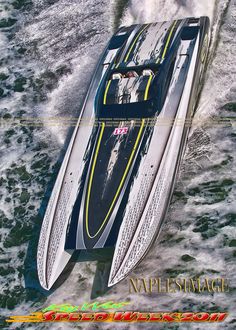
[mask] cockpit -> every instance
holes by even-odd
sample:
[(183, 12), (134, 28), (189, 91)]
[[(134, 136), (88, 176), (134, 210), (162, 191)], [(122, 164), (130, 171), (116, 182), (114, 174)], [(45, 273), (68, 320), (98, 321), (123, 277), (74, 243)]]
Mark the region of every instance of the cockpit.
[(150, 69), (143, 69), (140, 73), (134, 70), (130, 70), (123, 72), (116, 71), (112, 73), (106, 84), (106, 87), (104, 93), (104, 98), (103, 103), (104, 105), (121, 104), (140, 102), (148, 100), (150, 97), (150, 89), (151, 83), (155, 76), (154, 72)]
[(166, 95), (172, 74), (173, 69), (173, 65), (171, 65), (166, 74), (165, 70), (161, 68), (161, 65), (153, 64), (154, 65), (145, 65), (132, 67), (122, 66), (117, 67), (110, 71), (99, 92), (98, 105), (98, 110), (97, 114), (98, 118), (149, 118), (160, 112)]

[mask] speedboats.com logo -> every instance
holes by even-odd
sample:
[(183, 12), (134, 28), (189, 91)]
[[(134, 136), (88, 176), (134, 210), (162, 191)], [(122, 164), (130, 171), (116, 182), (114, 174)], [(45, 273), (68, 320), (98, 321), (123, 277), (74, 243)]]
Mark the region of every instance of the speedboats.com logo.
[(120, 302), (116, 303), (112, 301), (102, 303), (97, 302), (89, 303), (85, 303), (80, 306), (76, 306), (68, 304), (59, 305), (53, 304), (48, 307), (41, 310), (42, 311), (35, 312), (25, 316), (12, 316), (5, 322), (12, 323), (30, 323), (53, 322), (114, 322), (154, 322), (158, 323), (193, 322), (209, 322), (214, 323), (223, 321), (227, 318), (228, 314), (227, 312), (216, 312), (212, 313), (206, 312), (152, 312), (130, 311), (115, 311), (113, 310), (126, 308), (131, 302)]

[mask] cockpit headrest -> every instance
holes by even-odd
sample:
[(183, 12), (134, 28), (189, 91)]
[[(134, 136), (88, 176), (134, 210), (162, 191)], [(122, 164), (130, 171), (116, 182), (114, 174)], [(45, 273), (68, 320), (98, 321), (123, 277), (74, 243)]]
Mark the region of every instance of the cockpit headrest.
[(121, 73), (114, 73), (112, 76), (112, 80), (121, 80), (122, 78), (123, 77)]

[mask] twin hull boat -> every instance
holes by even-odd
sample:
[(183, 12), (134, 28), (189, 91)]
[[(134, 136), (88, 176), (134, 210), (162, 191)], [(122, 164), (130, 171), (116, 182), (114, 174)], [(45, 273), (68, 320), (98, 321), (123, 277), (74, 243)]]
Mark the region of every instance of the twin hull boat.
[(38, 276), (42, 287), (49, 290), (61, 274), (75, 250), (84, 250), (99, 249), (115, 246), (108, 286), (112, 286), (126, 277), (143, 258), (160, 230), (171, 196), (178, 167), (186, 142), (190, 122), (200, 89), (208, 47), (209, 20), (206, 16), (158, 23), (121, 27), (111, 39), (99, 61), (81, 112), (50, 198), (41, 229), (37, 257)]

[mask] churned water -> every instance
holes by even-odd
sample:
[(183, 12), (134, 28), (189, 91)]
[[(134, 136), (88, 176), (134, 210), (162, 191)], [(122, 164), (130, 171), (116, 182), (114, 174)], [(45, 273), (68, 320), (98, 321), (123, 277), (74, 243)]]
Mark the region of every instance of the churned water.
[[(72, 329), (81, 327), (70, 324), (18, 324), (8, 325), (3, 321), (7, 316), (28, 314), (54, 303), (68, 303), (79, 305), (93, 298), (97, 301), (130, 301), (133, 310), (161, 311), (227, 311), (231, 314), (224, 324), (206, 325), (212, 329), (235, 329), (236, 324), (234, 310), (235, 303), (236, 213), (236, 153), (235, 142), (236, 90), (235, 53), (236, 9), (235, 2), (231, 0), (206, 1), (202, 0), (100, 0), (96, 1), (90, 0), (2, 0), (0, 4), (0, 157), (0, 233), (1, 237), (0, 248), (0, 303), (3, 327), (13, 329)], [(121, 25), (171, 19), (198, 15), (208, 15), (211, 19), (211, 30), (212, 38), (204, 84), (197, 108), (172, 202), (160, 235), (148, 255), (132, 275), (139, 277), (223, 277), (229, 279), (230, 293), (182, 294), (130, 294), (126, 280), (107, 291), (102, 285), (102, 279), (108, 265), (94, 261), (77, 263), (66, 281), (54, 292), (47, 293), (41, 289), (37, 279), (36, 262), (36, 251), (40, 228), (47, 203), (61, 161), (73, 129), (73, 120), (78, 116), (96, 62), (103, 48), (114, 29)], [(200, 329), (204, 326), (199, 324), (175, 325), (155, 325), (155, 329)], [(135, 329), (140, 326), (134, 324), (120, 325), (116, 324), (116, 328)], [(101, 328), (112, 329), (113, 325), (103, 324)], [(89, 324), (88, 329), (97, 329), (97, 325)], [(146, 325), (146, 329), (154, 329), (153, 325)], [(98, 284), (94, 285), (94, 275)]]

